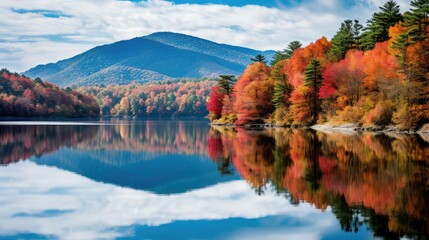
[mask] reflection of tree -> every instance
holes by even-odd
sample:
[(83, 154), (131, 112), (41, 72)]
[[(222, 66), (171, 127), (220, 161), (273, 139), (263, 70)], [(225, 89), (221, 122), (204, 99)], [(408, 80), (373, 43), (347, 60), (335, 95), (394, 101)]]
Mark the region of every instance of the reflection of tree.
[(195, 154), (205, 155), (207, 150), (206, 146), (207, 142), (207, 130), (205, 124), (181, 121), (146, 121), (138, 123), (132, 124), (128, 122), (121, 123), (120, 121), (117, 125), (105, 125), (101, 126), (97, 136), (90, 142), (77, 146), (81, 149), (102, 150), (134, 151), (136, 152), (141, 151), (157, 153), (172, 153)]
[(223, 145), (222, 138), (222, 134), (218, 131), (212, 129), (209, 131), (209, 135), (207, 141), (207, 149), (209, 157), (217, 163), (219, 172), (223, 175), (230, 175), (234, 173), (234, 169), (232, 165), (230, 152), (224, 150), (225, 148)]
[(310, 189), (315, 190), (319, 189), (320, 185), (320, 180), (322, 176), (322, 173), (319, 166), (319, 160), (318, 162), (320, 144), (315, 133), (312, 131), (308, 131), (307, 134), (302, 134), (307, 137), (305, 142), (309, 145), (304, 149), (304, 153), (308, 154), (309, 155), (305, 157), (310, 160), (310, 167), (307, 168), (305, 173), (305, 177), (306, 181), (310, 184)]
[(333, 198), (332, 205), (332, 212), (334, 213), (338, 220), (341, 226), (342, 230), (349, 232), (353, 231), (357, 232), (362, 223), (359, 219), (359, 211), (356, 209), (352, 208), (348, 205), (344, 196), (343, 194), (342, 196), (338, 196)]
[(27, 159), (33, 156), (41, 156), (44, 154), (55, 151), (64, 146), (75, 146), (80, 143), (87, 142), (95, 136), (98, 130), (98, 126), (53, 126), (0, 126), (0, 164), (7, 164), (21, 160)]
[(330, 206), (344, 231), (357, 231), (364, 223), (371, 228), (375, 235), (391, 239), (395, 239), (405, 235), (423, 238), (428, 238), (429, 211), (426, 206), (429, 199), (429, 190), (427, 178), (429, 174), (429, 144), (418, 136), (408, 135), (390, 136), (365, 133), (361, 134), (325, 133), (294, 129), (272, 129), (261, 132), (217, 128), (211, 130), (211, 134), (217, 137), (221, 148), (217, 148), (217, 155), (223, 156), (227, 150), (234, 165), (240, 175), (247, 180), (257, 193), (261, 194), (267, 183), (271, 183), (279, 193), (284, 194), (293, 204), (304, 200), (323, 210)]
[(263, 191), (262, 187), (267, 184), (273, 171), (273, 167), (274, 159), (271, 147), (274, 143), (274, 138), (258, 132), (253, 132), (249, 134), (243, 129), (239, 129), (236, 136), (237, 140), (233, 142), (234, 150), (235, 150), (232, 157), (232, 162), (241, 176), (245, 179), (256, 189), (257, 193), (261, 194)]
[[(35, 156), (40, 156), (46, 153), (55, 151), (64, 146), (77, 148), (84, 150), (98, 150), (96, 158), (103, 158), (102, 161), (107, 161), (112, 158), (107, 157), (104, 150), (128, 151), (154, 153), (178, 153), (206, 155), (207, 131), (205, 124), (180, 121), (175, 121), (157, 122), (147, 121), (142, 123), (132, 124), (128, 122), (120, 122), (114, 125), (86, 125), (74, 126), (68, 125), (54, 126), (50, 125), (46, 126), (0, 126), (0, 159), (1, 163), (6, 164)], [(227, 175), (233, 169), (227, 158), (219, 167), (223, 169)], [(115, 158), (116, 164), (122, 160)]]

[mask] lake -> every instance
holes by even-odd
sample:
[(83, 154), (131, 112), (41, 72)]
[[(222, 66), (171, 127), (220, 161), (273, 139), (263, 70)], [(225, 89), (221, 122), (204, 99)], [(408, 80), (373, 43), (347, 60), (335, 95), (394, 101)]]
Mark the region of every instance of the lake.
[(318, 132), (310, 130), (284, 129), (248, 130), (209, 126), (205, 120), (171, 121), (113, 121), (78, 123), (33, 123), (0, 125), (0, 222), (0, 239), (265, 239), (369, 239), (376, 238), (393, 239), (406, 238), (429, 239), (429, 136), (342, 132)]

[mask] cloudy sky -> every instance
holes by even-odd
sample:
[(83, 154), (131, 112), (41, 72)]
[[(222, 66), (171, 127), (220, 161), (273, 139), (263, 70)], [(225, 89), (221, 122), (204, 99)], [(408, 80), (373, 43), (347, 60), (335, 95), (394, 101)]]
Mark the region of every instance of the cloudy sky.
[[(385, 0), (200, 0), (177, 0), (173, 1), (159, 0), (143, 0), (139, 1), (109, 0), (0, 0), (0, 15), (2, 19), (0, 23), (0, 68), (6, 67), (13, 71), (24, 71), (38, 64), (43, 64), (71, 57), (98, 45), (150, 34), (159, 31), (170, 31), (188, 34), (222, 43), (249, 47), (262, 50), (271, 49), (275, 50), (282, 49), (292, 40), (299, 40), (306, 44), (322, 36), (331, 38), (344, 19), (357, 19), (364, 23), (379, 6), (384, 4)], [(408, 8), (409, 0), (397, 0), (403, 10)]]

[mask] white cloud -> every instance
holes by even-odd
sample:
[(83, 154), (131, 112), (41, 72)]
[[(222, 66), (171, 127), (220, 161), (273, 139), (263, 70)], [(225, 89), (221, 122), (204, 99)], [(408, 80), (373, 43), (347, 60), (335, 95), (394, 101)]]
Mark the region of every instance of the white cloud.
[[(6, 67), (16, 71), (22, 71), (41, 63), (47, 63), (70, 57), (94, 46), (145, 35), (160, 31), (170, 31), (188, 34), (204, 38), (218, 42), (260, 49), (283, 49), (291, 40), (299, 40), (306, 44), (324, 35), (330, 37), (334, 34), (343, 20), (347, 18), (358, 19), (365, 22), (377, 8), (378, 0), (362, 0), (344, 10), (340, 0), (323, 1), (319, 0), (304, 1), (305, 3), (291, 7), (284, 7), (280, 9), (251, 5), (240, 7), (234, 7), (223, 5), (174, 4), (170, 2), (159, 0), (151, 0), (134, 3), (127, 1), (104, 0), (106, 1), (92, 0), (81, 1), (69, 0), (56, 1), (52, 0), (37, 1), (31, 0), (1, 0), (0, 5), (0, 14), (2, 18), (0, 33), (0, 67)], [(38, 13), (18, 13), (12, 9), (34, 10), (39, 9), (62, 12), (65, 16), (57, 18), (46, 17)], [(57, 35), (65, 36), (60, 40), (50, 37)], [(32, 42), (23, 41), (22, 39), (32, 39)]]
[[(76, 174), (50, 167), (39, 166), (31, 162), (21, 162), (0, 169), (0, 191), (2, 207), (0, 209), (0, 235), (12, 235), (25, 232), (54, 236), (63, 239), (90, 239), (111, 238), (126, 235), (120, 228), (135, 225), (158, 226), (176, 221), (197, 220), (215, 220), (233, 218), (241, 218), (250, 219), (271, 216), (282, 216), (296, 223), (279, 230), (267, 228), (258, 230), (254, 229), (233, 233), (228, 238), (234, 239), (245, 234), (254, 239), (258, 236), (266, 236), (273, 240), (276, 236), (287, 236), (311, 239), (319, 239), (323, 234), (339, 227), (337, 221), (330, 212), (322, 212), (307, 204), (301, 204), (299, 208), (290, 205), (287, 200), (276, 195), (271, 189), (261, 196), (256, 195), (252, 189), (242, 180), (218, 184), (210, 187), (180, 194), (166, 195), (157, 195), (149, 192), (123, 188), (108, 184), (98, 183)], [(41, 213), (57, 212), (48, 217), (40, 217)]]

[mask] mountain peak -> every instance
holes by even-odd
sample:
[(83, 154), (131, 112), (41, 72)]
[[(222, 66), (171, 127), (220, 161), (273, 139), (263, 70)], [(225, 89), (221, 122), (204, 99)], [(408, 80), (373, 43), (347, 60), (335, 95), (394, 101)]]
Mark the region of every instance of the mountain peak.
[(187, 37), (198, 38), (198, 37), (182, 33), (179, 33), (167, 31), (162, 31), (158, 32), (154, 32), (146, 36), (143, 37), (164, 36), (180, 36)]
[(269, 60), (275, 51), (264, 52), (256, 50), (217, 43), (200, 38), (180, 33), (168, 32), (156, 32), (146, 36), (134, 38), (96, 47), (71, 58), (44, 65), (39, 65), (25, 72), (28, 77), (39, 77), (62, 86), (77, 85), (93, 85), (107, 82), (111, 83), (126, 84), (133, 81), (138, 82), (144, 82), (154, 80), (163, 80), (173, 78), (194, 78), (215, 77), (221, 74), (239, 75), (250, 62), (250, 58), (258, 54), (264, 54)]

